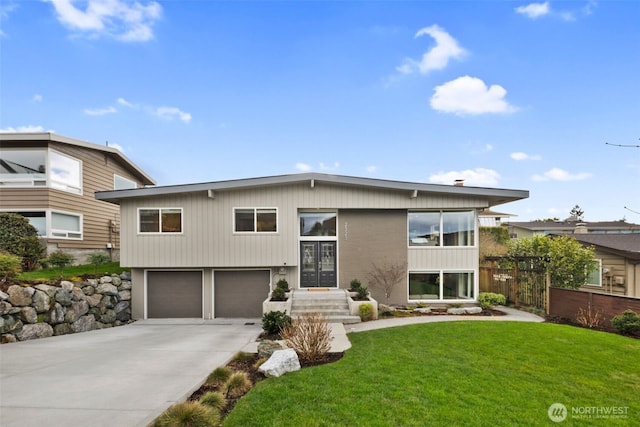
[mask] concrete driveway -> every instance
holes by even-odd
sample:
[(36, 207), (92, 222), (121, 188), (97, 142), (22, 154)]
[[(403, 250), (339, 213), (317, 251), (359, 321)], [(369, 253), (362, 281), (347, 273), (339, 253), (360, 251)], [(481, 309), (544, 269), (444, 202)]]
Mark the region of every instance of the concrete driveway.
[(19, 426), (145, 426), (175, 402), (183, 400), (200, 386), (212, 370), (225, 364), (239, 350), (255, 348), (255, 339), (262, 329), (260, 319), (204, 320), (187, 320), (178, 321), (146, 320), (119, 327), (76, 334), (8, 344), (0, 346), (0, 425), (4, 427)]

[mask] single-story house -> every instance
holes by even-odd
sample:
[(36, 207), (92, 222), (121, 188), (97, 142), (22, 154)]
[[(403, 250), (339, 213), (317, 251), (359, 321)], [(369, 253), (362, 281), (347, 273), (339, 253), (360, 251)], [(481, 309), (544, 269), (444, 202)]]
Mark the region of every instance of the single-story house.
[(582, 288), (589, 291), (628, 296), (640, 298), (640, 233), (630, 234), (577, 234), (572, 236), (585, 246), (593, 246), (595, 250), (595, 257), (598, 262), (598, 268), (590, 276), (587, 285)]
[(478, 213), (489, 207), (527, 198), (529, 191), (418, 183), (312, 173), (297, 174), (194, 184), (98, 192), (96, 199), (121, 205), (121, 264), (132, 269), (132, 314), (134, 318), (171, 318), (258, 317), (262, 315), (262, 304), (277, 281), (283, 277), (293, 289), (317, 287), (348, 288), (352, 279), (359, 279), (365, 287), (373, 265), (384, 268), (401, 265), (407, 273), (386, 299), (384, 289), (371, 288), (374, 298), (386, 303), (464, 303), (477, 301), (479, 260), (478, 237)]
[(509, 233), (512, 238), (528, 238), (537, 235), (547, 235), (551, 234), (560, 235), (595, 234), (627, 234), (640, 233), (640, 225), (624, 221), (626, 220), (612, 221), (604, 221), (590, 222), (582, 221), (572, 217), (562, 221), (540, 221), (518, 222), (514, 221), (502, 222), (502, 225), (508, 227)]

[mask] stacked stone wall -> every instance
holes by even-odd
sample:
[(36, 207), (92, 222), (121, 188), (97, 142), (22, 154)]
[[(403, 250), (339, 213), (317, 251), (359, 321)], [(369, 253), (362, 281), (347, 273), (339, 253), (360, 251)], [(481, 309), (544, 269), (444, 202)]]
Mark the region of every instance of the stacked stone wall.
[(131, 281), (128, 272), (121, 275), (104, 276), (99, 279), (89, 279), (77, 282), (63, 281), (56, 285), (41, 284), (24, 286), (20, 285), (11, 285), (6, 292), (0, 292), (0, 343), (7, 343), (87, 331), (122, 325), (131, 322)]

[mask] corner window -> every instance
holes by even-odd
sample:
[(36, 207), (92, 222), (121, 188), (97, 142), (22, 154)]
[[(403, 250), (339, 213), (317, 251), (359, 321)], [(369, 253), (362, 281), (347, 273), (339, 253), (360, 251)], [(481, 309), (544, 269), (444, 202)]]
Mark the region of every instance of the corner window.
[(300, 223), (300, 236), (336, 236), (337, 222), (337, 214), (334, 212), (320, 212), (318, 213), (300, 213), (299, 219)]
[(137, 184), (133, 181), (118, 175), (114, 175), (114, 190), (134, 189), (137, 188)]
[(252, 233), (277, 232), (277, 208), (234, 208), (234, 231), (241, 233)]
[(409, 300), (474, 300), (474, 272), (459, 272), (435, 271), (433, 272), (417, 272), (409, 273)]
[(52, 238), (82, 239), (82, 217), (78, 215), (56, 212), (51, 212), (51, 230), (50, 234)]
[(182, 208), (142, 208), (138, 210), (139, 224), (139, 233), (182, 233)]
[(408, 240), (409, 246), (475, 246), (475, 216), (473, 211), (447, 211), (441, 212), (409, 212), (408, 217)]
[(46, 186), (46, 155), (47, 151), (43, 149), (3, 149), (0, 152), (0, 185), (10, 187), (25, 187), (38, 186), (42, 187)]
[(50, 171), (51, 187), (57, 189), (78, 194), (82, 194), (82, 186), (81, 165), (80, 161), (54, 151), (50, 151)]

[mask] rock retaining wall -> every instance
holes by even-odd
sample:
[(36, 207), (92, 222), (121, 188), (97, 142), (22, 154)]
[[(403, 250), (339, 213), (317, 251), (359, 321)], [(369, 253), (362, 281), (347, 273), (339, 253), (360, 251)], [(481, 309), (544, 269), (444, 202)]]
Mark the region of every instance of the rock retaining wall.
[(128, 272), (121, 275), (104, 276), (99, 279), (90, 279), (79, 282), (62, 281), (57, 285), (40, 284), (31, 286), (11, 285), (6, 292), (0, 292), (0, 343), (7, 343), (105, 328), (122, 325), (131, 322), (131, 281)]

